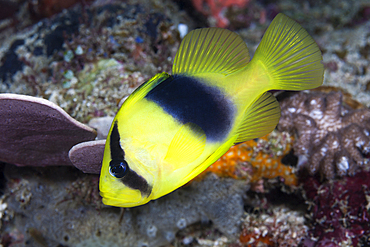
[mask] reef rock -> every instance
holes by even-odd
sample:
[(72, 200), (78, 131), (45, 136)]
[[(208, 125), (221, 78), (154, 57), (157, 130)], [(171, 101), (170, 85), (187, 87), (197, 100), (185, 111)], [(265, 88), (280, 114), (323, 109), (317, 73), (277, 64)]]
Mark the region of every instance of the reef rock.
[(12, 246), (23, 246), (27, 243), (31, 246), (36, 246), (41, 241), (47, 246), (131, 246), (162, 246), (173, 241), (177, 232), (196, 222), (212, 222), (212, 228), (218, 230), (231, 240), (237, 238), (244, 212), (242, 196), (249, 187), (244, 181), (238, 181), (231, 179), (221, 179), (212, 173), (201, 181), (196, 181), (166, 196), (142, 206), (128, 209), (104, 206), (98, 193), (98, 175), (84, 174), (72, 167), (50, 167), (42, 168), (24, 167), (20, 168), (12, 165), (6, 165), (4, 173), (8, 182), (8, 186), (2, 202), (6, 206), (7, 214), (15, 216), (9, 218), (3, 223), (2, 236), (9, 236)]

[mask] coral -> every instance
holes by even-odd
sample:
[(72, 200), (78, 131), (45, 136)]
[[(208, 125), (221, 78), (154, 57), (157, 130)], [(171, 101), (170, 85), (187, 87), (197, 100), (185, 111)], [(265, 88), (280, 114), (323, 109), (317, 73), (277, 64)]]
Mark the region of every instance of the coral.
[(302, 239), (307, 236), (308, 228), (305, 224), (305, 220), (303, 214), (298, 212), (288, 210), (288, 208), (278, 208), (271, 209), (271, 213), (261, 213), (260, 215), (252, 214), (247, 215), (242, 224), (242, 231), (239, 239), (242, 247), (271, 246), (282, 246), (289, 247), (298, 246)]
[[(8, 208), (8, 204), (5, 202), (7, 198), (8, 197), (4, 195), (0, 197), (0, 229), (2, 228), (2, 224), (10, 221), (14, 216), (14, 212)], [(1, 240), (0, 242), (1, 244)]]
[[(244, 8), (250, 1), (251, 0), (192, 0), (194, 6), (196, 10), (207, 16), (210, 16), (216, 19), (216, 26), (219, 27), (224, 28), (228, 26), (229, 22), (229, 20), (225, 17), (224, 13), (229, 6), (236, 6), (240, 8)], [(207, 7), (205, 7), (205, 2), (207, 5)]]
[(70, 149), (68, 154), (69, 158), (74, 166), (85, 173), (100, 174), (103, 159), (105, 143), (105, 140), (96, 140), (94, 141), (90, 141), (84, 142), (77, 144)]
[(303, 185), (310, 210), (312, 225), (309, 231), (310, 237), (305, 240), (305, 246), (315, 246), (319, 247), (326, 246), (368, 246), (367, 243), (362, 243), (366, 245), (359, 245), (360, 242), (366, 241), (370, 233), (370, 216), (369, 212), (370, 198), (370, 172), (361, 171), (352, 177), (345, 177), (340, 180), (331, 180), (322, 184), (316, 177), (308, 177), (303, 180)]
[[(137, 86), (157, 73), (165, 71), (170, 72), (174, 56), (180, 41), (179, 35), (172, 19), (180, 21), (183, 15), (170, 16), (168, 6), (172, 2), (164, 1), (159, 4), (149, 1), (140, 1), (133, 4), (120, 1), (97, 1), (89, 6), (76, 6), (28, 28), (26, 33), (17, 33), (10, 37), (0, 37), (2, 44), (0, 55), (0, 92), (10, 92), (42, 97), (50, 100), (60, 106), (78, 121), (86, 122), (93, 117), (102, 116), (113, 116), (118, 110), (117, 103), (123, 97), (130, 94)], [(150, 9), (151, 6), (161, 6)]]
[(312, 174), (318, 173), (329, 179), (336, 176), (353, 175), (361, 167), (369, 161), (366, 156), (370, 151), (370, 141), (369, 137), (370, 119), (370, 109), (362, 109), (354, 110), (343, 104), (341, 92), (334, 92), (328, 93), (314, 92), (308, 93), (302, 92), (286, 99), (281, 102), (281, 106), (282, 116), (278, 126), (279, 130), (287, 130), (295, 133), (297, 137), (293, 147), (295, 155), (299, 158), (297, 167), (301, 170), (307, 169)]
[(94, 207), (97, 209), (99, 209), (103, 207), (102, 199), (99, 193), (99, 177), (92, 175), (88, 175), (90, 176), (85, 176), (77, 178), (76, 180), (69, 185), (66, 189), (70, 196), (66, 196), (66, 198), (63, 202), (67, 201), (68, 200), (79, 200), (82, 204), (87, 206), (89, 205)]
[(343, 104), (355, 110), (360, 109), (365, 109), (366, 107), (361, 103), (354, 99), (353, 96), (344, 89), (336, 87), (330, 86), (320, 86), (320, 87), (310, 90), (314, 92), (316, 91), (324, 93), (340, 92), (342, 94), (343, 100)]
[(153, 13), (144, 18), (140, 17), (143, 11), (141, 6), (124, 6), (119, 5), (115, 6), (122, 14), (112, 13), (111, 6), (106, 5), (102, 14), (96, 14), (97, 9), (92, 8), (91, 12), (97, 15), (90, 24), (87, 20), (80, 26), (78, 35), (74, 34), (67, 36), (64, 43), (65, 49), (63, 53), (58, 53), (59, 57), (52, 67), (53, 74), (52, 81), (63, 83), (63, 89), (58, 85), (53, 84), (45, 91), (46, 95), (50, 95), (50, 99), (65, 109), (75, 118), (81, 121), (85, 121), (98, 115), (108, 115), (113, 116), (118, 109), (117, 102), (123, 97), (127, 96), (139, 85), (156, 73), (165, 71), (170, 72), (172, 59), (175, 50), (167, 47), (175, 47), (179, 41), (172, 23), (163, 16)]
[(272, 178), (281, 177), (286, 185), (297, 185), (297, 178), (294, 172), (294, 168), (283, 164), (281, 160), (291, 149), (292, 139), (288, 133), (280, 133), (275, 131), (270, 134), (255, 140), (251, 140), (235, 146), (231, 147), (228, 152), (224, 154), (221, 158), (208, 168), (203, 173), (212, 172), (222, 177), (231, 177), (235, 179), (243, 179), (250, 178), (251, 182), (255, 183), (259, 181), (263, 178), (272, 179)]
[(14, 94), (0, 94), (0, 118), (4, 120), (0, 124), (0, 128), (2, 132), (0, 139), (0, 160), (6, 162), (23, 166), (72, 165), (68, 157), (69, 150), (76, 144), (86, 141), (94, 140), (96, 136), (95, 130), (77, 121), (70, 116), (58, 106), (47, 100), (30, 96)]
[(12, 179), (8, 184), (9, 190), (11, 194), (15, 199), (15, 200), (19, 202), (20, 206), (20, 207), (24, 208), (29, 205), (32, 197), (32, 194), (29, 181), (26, 179)]
[[(262, 26), (266, 27), (275, 16), (280, 12), (277, 8), (276, 3), (263, 3), (256, 1), (250, 1), (246, 8), (241, 8), (237, 6), (232, 6), (227, 9), (225, 16), (229, 22), (228, 28), (231, 29), (242, 30), (248, 27)], [(252, 43), (247, 43), (249, 47)]]
[[(305, 3), (303, 2), (287, 0), (278, 2), (279, 7), (281, 12), (285, 13), (301, 24), (306, 28), (307, 27), (309, 33), (318, 32), (326, 32), (346, 26), (352, 25), (361, 10), (368, 4), (367, 0), (325, 0), (325, 2), (320, 2), (311, 0)], [(299, 9), (302, 11), (297, 11)]]
[(61, 12), (61, 11), (70, 7), (77, 3), (81, 2), (85, 4), (88, 2), (91, 2), (91, 0), (84, 1), (80, 0), (67, 0), (63, 1), (51, 0), (42, 0), (38, 1), (29, 1), (29, 3), (28, 7), (30, 12), (35, 19), (41, 19), (46, 17), (50, 17), (57, 13)]
[[(219, 231), (215, 230), (212, 226), (212, 222), (202, 221), (191, 225), (181, 229), (177, 232), (175, 241), (171, 243), (171, 246), (229, 246), (231, 247), (230, 243), (232, 242), (230, 239), (222, 235)], [(195, 245), (196, 242), (199, 245)]]
[[(370, 96), (369, 92), (370, 72), (370, 41), (368, 38), (370, 34), (370, 23), (368, 20), (366, 23), (359, 25), (328, 32), (328, 26), (322, 34), (322, 35), (315, 37), (315, 39), (323, 53), (323, 61), (327, 68), (324, 75), (324, 85), (328, 85), (342, 88), (352, 95), (353, 98), (369, 108), (370, 106)], [(361, 1), (351, 1), (351, 8), (345, 8), (344, 11), (359, 13), (358, 9)], [(337, 1), (329, 1), (335, 6), (340, 6)], [(341, 17), (337, 19), (341, 22), (345, 19)], [(363, 7), (369, 4), (362, 3)], [(307, 22), (306, 15), (301, 15), (305, 18)], [(320, 23), (321, 28), (325, 27)], [(345, 2), (341, 0), (340, 2)]]
[(0, 3), (2, 7), (0, 11), (0, 20), (2, 20), (10, 17), (16, 13), (17, 10), (18, 12), (19, 7), (19, 3), (10, 1), (11, 0), (1, 0)]

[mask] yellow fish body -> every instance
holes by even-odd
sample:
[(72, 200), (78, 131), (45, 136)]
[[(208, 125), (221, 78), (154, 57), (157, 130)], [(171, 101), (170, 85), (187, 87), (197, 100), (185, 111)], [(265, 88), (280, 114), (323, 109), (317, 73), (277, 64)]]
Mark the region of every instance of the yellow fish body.
[(238, 35), (225, 29), (213, 28), (197, 29), (190, 32), (183, 40), (174, 60), (173, 75), (165, 73), (158, 74), (140, 86), (124, 103), (115, 117), (106, 142), (100, 180), (100, 191), (104, 204), (122, 207), (131, 207), (141, 205), (167, 194), (183, 185), (203, 171), (227, 151), (232, 145), (265, 135), (275, 129), (280, 117), (280, 110), (278, 102), (267, 90), (304, 90), (321, 86), (323, 79), (322, 55), (316, 43), (300, 25), (283, 14), (279, 14), (272, 22), (266, 32), (251, 62), (246, 45)]

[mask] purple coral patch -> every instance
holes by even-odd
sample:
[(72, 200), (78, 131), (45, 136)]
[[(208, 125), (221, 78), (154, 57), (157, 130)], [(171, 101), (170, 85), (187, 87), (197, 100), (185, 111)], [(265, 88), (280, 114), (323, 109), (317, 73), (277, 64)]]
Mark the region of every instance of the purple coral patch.
[(342, 246), (351, 243), (350, 246), (358, 246), (360, 241), (370, 235), (370, 215), (368, 211), (370, 188), (370, 172), (361, 171), (352, 177), (345, 177), (340, 180), (327, 182), (322, 185), (317, 178), (311, 177), (307, 178), (303, 183), (303, 187), (310, 205), (312, 205), (310, 210), (313, 222), (313, 226), (310, 232), (311, 237), (317, 240), (316, 246)]
[(93, 129), (75, 120), (71, 117), (61, 108), (48, 100), (29, 96), (13, 94), (0, 94), (0, 128), (1, 132), (0, 139), (0, 160), (6, 162), (22, 166), (38, 166), (61, 165), (72, 165), (68, 157), (68, 152), (75, 144), (96, 139), (96, 133)]

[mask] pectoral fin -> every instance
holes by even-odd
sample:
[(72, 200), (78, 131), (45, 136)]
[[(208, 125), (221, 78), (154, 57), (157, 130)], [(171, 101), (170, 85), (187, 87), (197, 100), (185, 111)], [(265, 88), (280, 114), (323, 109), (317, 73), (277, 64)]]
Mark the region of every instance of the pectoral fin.
[(237, 138), (235, 143), (239, 143), (266, 135), (267, 134), (274, 130), (279, 121), (280, 115), (280, 108), (279, 104), (274, 96), (270, 93), (266, 92), (248, 108), (244, 115), (244, 118), (240, 126), (237, 131), (238, 138)]
[(202, 163), (194, 168), (187, 176), (183, 177), (180, 183), (181, 184), (183, 184), (189, 181), (198, 175), (215, 162), (224, 154), (225, 154), (235, 141), (236, 137), (232, 137), (216, 149), (214, 153), (213, 153)]
[(164, 160), (169, 163), (175, 166), (183, 166), (188, 164), (192, 162), (198, 158), (203, 152), (205, 147), (206, 141), (206, 137), (205, 133), (198, 125), (191, 123), (186, 124), (182, 125), (175, 135), (170, 144), (166, 155)]

